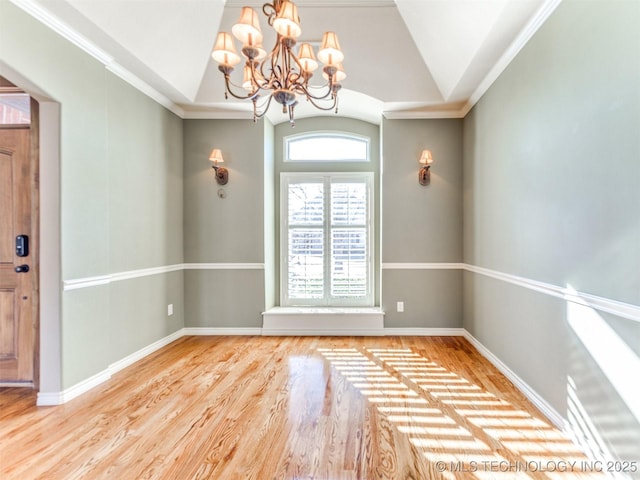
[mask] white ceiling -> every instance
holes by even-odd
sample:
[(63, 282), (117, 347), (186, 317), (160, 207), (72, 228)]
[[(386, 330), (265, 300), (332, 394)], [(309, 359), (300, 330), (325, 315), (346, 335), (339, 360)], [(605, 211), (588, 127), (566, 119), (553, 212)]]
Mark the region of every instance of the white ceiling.
[[(383, 114), (391, 118), (463, 117), (561, 0), (298, 0), (302, 31), (301, 41), (319, 42), (325, 30), (337, 31), (345, 55), (344, 66), (347, 76), (340, 94), (340, 114), (377, 123)], [(229, 31), (238, 18), (242, 5), (254, 6), (260, 13), (262, 2), (250, 0), (77, 0), (12, 0), (17, 4), (104, 62), (108, 68), (140, 88), (185, 118), (250, 118), (250, 106), (245, 102), (224, 99), (223, 77), (210, 55), (218, 30)], [(261, 14), (265, 48), (274, 43), (265, 19)], [(298, 118), (319, 113), (302, 103), (295, 110)], [(275, 124), (287, 120), (277, 107), (272, 106), (269, 117)]]

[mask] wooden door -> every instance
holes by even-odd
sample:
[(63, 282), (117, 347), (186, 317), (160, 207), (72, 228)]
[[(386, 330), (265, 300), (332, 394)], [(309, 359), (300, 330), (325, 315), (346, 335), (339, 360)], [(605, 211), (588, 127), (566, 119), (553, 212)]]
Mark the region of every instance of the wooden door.
[[(4, 128), (0, 127), (0, 383), (34, 383), (34, 373), (35, 353), (34, 349), (35, 331), (34, 313), (37, 306), (33, 303), (36, 298), (36, 262), (34, 234), (37, 219), (32, 214), (32, 203), (35, 174), (32, 170), (32, 156), (29, 124), (23, 127)], [(17, 255), (16, 238), (19, 234), (29, 236), (28, 255), (23, 257)], [(23, 265), (28, 266), (29, 271), (16, 272), (16, 269), (27, 270)]]

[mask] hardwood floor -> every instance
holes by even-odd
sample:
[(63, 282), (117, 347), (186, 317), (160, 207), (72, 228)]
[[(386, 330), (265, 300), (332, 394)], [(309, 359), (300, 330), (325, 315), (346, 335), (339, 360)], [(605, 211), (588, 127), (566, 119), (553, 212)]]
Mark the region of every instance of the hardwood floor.
[(603, 478), (592, 472), (579, 472), (588, 460), (523, 397), (515, 388), (462, 337), (184, 337), (114, 376), (110, 381), (74, 400), (58, 407), (36, 407), (32, 389), (0, 389), (0, 479), (113, 479), (254, 479), (258, 480), (427, 479)]

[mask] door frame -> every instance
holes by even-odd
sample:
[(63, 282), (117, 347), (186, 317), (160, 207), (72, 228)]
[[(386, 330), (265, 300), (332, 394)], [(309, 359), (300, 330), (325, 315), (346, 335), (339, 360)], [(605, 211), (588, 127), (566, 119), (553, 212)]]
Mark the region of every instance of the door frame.
[(39, 394), (46, 393), (59, 393), (63, 391), (62, 374), (62, 284), (61, 259), (61, 207), (60, 194), (61, 172), (60, 141), (60, 104), (43, 90), (32, 80), (25, 77), (5, 63), (0, 60), (0, 75), (4, 77), (27, 93), (39, 103), (39, 131), (37, 137), (39, 148), (39, 198), (36, 204), (38, 212), (39, 247), (37, 254), (39, 261), (39, 307), (36, 322), (38, 324), (35, 349), (39, 352), (35, 372)]
[(32, 286), (31, 298), (33, 303), (32, 318), (34, 332), (33, 341), (33, 373), (32, 380), (34, 389), (39, 389), (39, 382), (40, 366), (39, 361), (40, 341), (39, 337), (40, 319), (39, 279), (40, 259), (40, 216), (39, 171), (39, 154), (40, 148), (39, 133), (40, 129), (39, 112), (39, 103), (32, 97), (30, 97), (30, 107), (31, 121), (29, 138), (30, 142), (31, 190), (31, 234), (34, 240), (33, 244), (38, 248), (33, 249), (32, 256), (33, 274), (37, 283)]
[[(21, 216), (19, 221), (20, 226), (13, 225), (8, 228), (15, 235), (19, 233), (28, 235), (30, 247), (26, 258), (14, 260), (14, 264), (23, 260), (27, 262), (29, 269), (29, 275), (17, 281), (21, 285), (29, 290), (19, 290), (22, 296), (22, 304), (26, 305), (25, 300), (29, 300), (30, 306), (24, 309), (20, 308), (14, 311), (14, 321), (18, 326), (18, 336), (24, 335), (24, 327), (32, 331), (30, 339), (30, 345), (23, 344), (23, 340), (18, 340), (17, 364), (21, 366), (28, 355), (31, 372), (29, 377), (19, 372), (19, 379), (2, 381), (0, 385), (4, 387), (27, 387), (38, 388), (39, 368), (39, 215), (39, 104), (33, 97), (29, 97), (29, 103), (30, 123), (8, 124), (0, 124), (0, 130), (10, 136), (13, 131), (17, 135), (21, 132), (26, 132), (28, 146), (26, 162), (28, 170), (27, 185), (29, 195), (28, 200), (28, 225), (24, 224)], [(8, 87), (6, 91), (10, 93), (25, 93), (18, 87)], [(1, 152), (10, 155), (14, 153), (9, 146), (9, 150)], [(15, 175), (12, 179), (12, 189), (15, 189)], [(26, 214), (25, 210), (20, 210), (20, 215)], [(27, 285), (22, 283), (28, 279)], [(0, 92), (5, 91), (4, 86)], [(20, 366), (16, 370), (20, 372)]]

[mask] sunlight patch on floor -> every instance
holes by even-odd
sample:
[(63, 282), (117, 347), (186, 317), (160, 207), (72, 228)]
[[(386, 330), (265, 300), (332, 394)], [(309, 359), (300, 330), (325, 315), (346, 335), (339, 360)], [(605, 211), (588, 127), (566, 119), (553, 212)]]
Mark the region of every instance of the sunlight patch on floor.
[(564, 480), (576, 478), (602, 478), (602, 474), (568, 469), (559, 472), (557, 466), (574, 459), (587, 460), (578, 447), (551, 425), (521, 409), (476, 384), (409, 349), (318, 349), (335, 370), (343, 375), (402, 433), (408, 436), (412, 444), (423, 452), (425, 458), (435, 466), (444, 478), (506, 479), (555, 478)]

